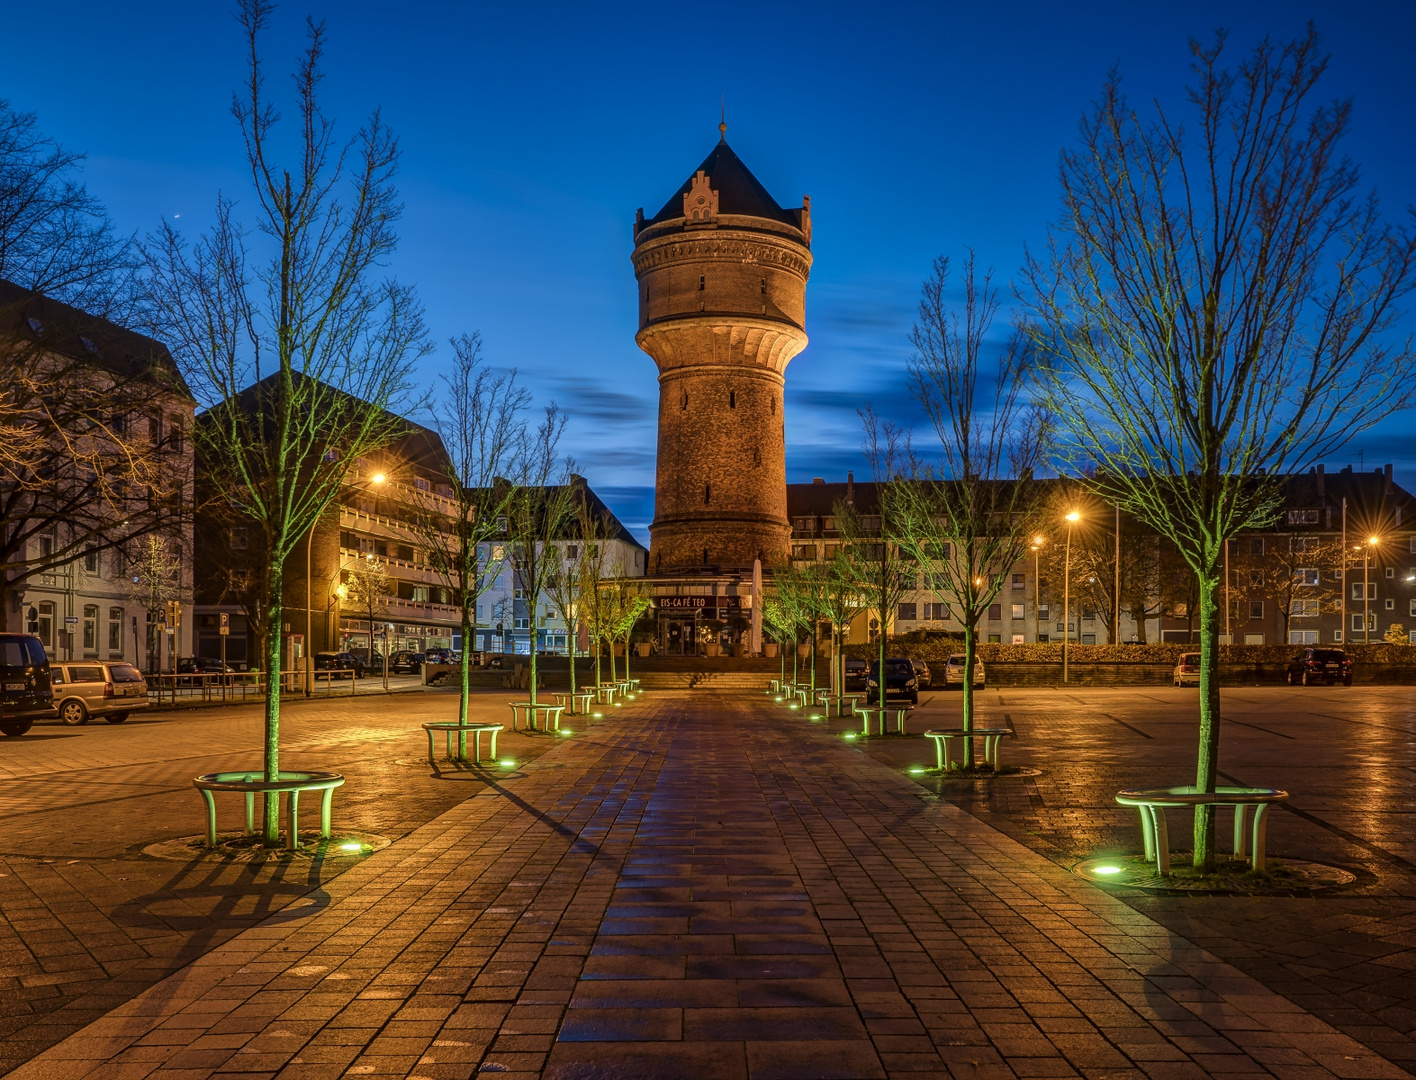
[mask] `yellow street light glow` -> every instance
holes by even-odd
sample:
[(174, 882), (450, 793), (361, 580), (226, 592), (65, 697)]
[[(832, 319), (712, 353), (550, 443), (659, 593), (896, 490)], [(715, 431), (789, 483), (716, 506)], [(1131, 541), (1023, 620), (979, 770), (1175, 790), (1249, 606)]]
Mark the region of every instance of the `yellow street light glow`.
[(1368, 545), (1376, 545), (1380, 543), (1380, 538), (1376, 535), (1368, 537)]
[(1073, 511), (1066, 515), (1066, 520), (1070, 522), (1076, 522), (1080, 520), (1080, 513)]
[(384, 473), (380, 472), (375, 474), (371, 479), (371, 483), (376, 484), (383, 484), (387, 479)]
[(1033, 545), (1039, 546), (1043, 544), (1045, 538), (1040, 534), (1033, 538)]

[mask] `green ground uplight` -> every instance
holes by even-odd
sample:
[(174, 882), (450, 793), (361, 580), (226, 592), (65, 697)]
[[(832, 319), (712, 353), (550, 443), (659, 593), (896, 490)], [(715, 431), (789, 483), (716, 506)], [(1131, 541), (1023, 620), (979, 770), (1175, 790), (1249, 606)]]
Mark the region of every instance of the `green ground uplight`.
[(785, 699), (780, 695), (775, 695), (773, 701), (780, 703)]
[(849, 740), (853, 740), (857, 738), (857, 733), (853, 732), (848, 732), (843, 734), (842, 738)]
[(925, 768), (920, 766), (912, 767), (908, 770), (912, 774), (921, 774), (927, 771)]
[(1118, 866), (1099, 866), (1091, 868), (1093, 873), (1104, 875), (1115, 875), (1123, 872), (1123, 868)]
[(558, 733), (562, 736), (571, 736), (575, 733), (570, 729), (561, 728)]
[(798, 703), (793, 702), (789, 705), (789, 709), (795, 710), (800, 707)]
[(613, 703), (614, 707), (621, 707), (622, 703), (617, 701)]
[(365, 845), (357, 841), (348, 841), (338, 845), (338, 850), (351, 853), (359, 853), (366, 849)]
[(598, 719), (603, 717), (603, 713), (598, 711), (591, 714), (593, 719), (594, 718)]
[(516, 762), (512, 760), (502, 760), (498, 762), (499, 766), (505, 769), (514, 769), (516, 766)]
[(814, 713), (810, 715), (810, 719), (814, 721), (821, 720), (822, 718), (821, 714), (816, 714)]

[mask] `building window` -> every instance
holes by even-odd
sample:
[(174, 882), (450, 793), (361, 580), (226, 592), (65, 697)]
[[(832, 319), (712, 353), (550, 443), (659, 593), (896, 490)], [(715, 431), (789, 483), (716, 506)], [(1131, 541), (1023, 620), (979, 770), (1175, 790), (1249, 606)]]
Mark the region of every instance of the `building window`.
[(429, 587), (425, 586), (413, 586), (411, 591), (412, 593), (411, 599), (417, 602), (427, 602), (429, 599)]
[(1250, 620), (1262, 620), (1264, 616), (1264, 601), (1249, 601), (1249, 616)]
[(529, 617), (518, 617), (514, 619), (514, 629), (519, 630), (530, 630), (530, 621)]
[(1343, 631), (1339, 629), (1333, 632), (1333, 641), (1339, 643), (1343, 641)]
[(987, 617), (989, 621), (1000, 621), (1002, 618), (1002, 604), (991, 604), (988, 609)]
[(1300, 525), (1316, 525), (1319, 521), (1319, 511), (1315, 509), (1289, 509), (1287, 513), (1287, 524), (1291, 526)]
[(1387, 598), (1384, 602), (1384, 609), (1390, 611), (1395, 609), (1395, 601), (1391, 598)]
[(1247, 576), (1248, 586), (1251, 588), (1262, 588), (1264, 583), (1264, 575), (1262, 570), (1249, 570)]
[(1293, 618), (1318, 618), (1321, 613), (1321, 602), (1317, 600), (1299, 600), (1294, 603)]
[(1315, 568), (1299, 568), (1295, 574), (1295, 585), (1300, 586), (1317, 586), (1319, 583), (1319, 570)]
[[(1360, 613), (1354, 613), (1351, 617), (1351, 627), (1354, 632), (1363, 632), (1363, 615)], [(1373, 613), (1368, 616), (1368, 625), (1367, 629), (1370, 631), (1376, 629), (1376, 615)]]
[(1249, 543), (1249, 554), (1252, 556), (1262, 556), (1264, 553), (1264, 545), (1265, 543), (1263, 538), (1250, 538)]
[(183, 417), (174, 415), (168, 418), (168, 444), (172, 452), (180, 454), (184, 448), (184, 432)]
[(1265, 635), (1261, 633), (1244, 634), (1244, 645), (1263, 645), (1265, 642)]
[(926, 617), (931, 620), (944, 621), (949, 618), (947, 605), (943, 603), (930, 603), (925, 605)]
[(898, 619), (901, 621), (916, 621), (916, 603), (900, 603), (898, 607)]
[(99, 570), (99, 551), (96, 546), (90, 545), (85, 548), (83, 559), (84, 569), (87, 573), (97, 574)]
[(1025, 574), (1016, 573), (1011, 576), (1012, 588), (1015, 590), (1023, 590), (1026, 586)]
[(249, 542), (249, 527), (245, 525), (237, 525), (230, 528), (228, 545), (230, 550), (246, 550)]
[(1412, 599), (1414, 600), (1409, 601), (1409, 613), (1411, 617), (1416, 617), (1416, 599)]
[(1048, 621), (1050, 618), (1050, 609), (1048, 604), (1040, 604), (1038, 607), (1037, 616), (1040, 621)]
[(38, 628), (37, 633), (43, 645), (51, 650), (54, 646), (54, 635), (55, 603), (48, 601), (37, 604), (38, 622)]
[(1011, 618), (1014, 620), (1021, 620), (1025, 618), (1025, 605), (1020, 603), (1015, 603), (1011, 605)]
[(730, 391), (729, 398), (729, 403), (730, 409), (735, 409), (736, 397), (735, 391)]
[(1390, 579), (1395, 577), (1395, 567), (1386, 567), (1384, 573), (1386, 578)]
[(1039, 633), (1036, 639), (1038, 643), (1050, 643), (1050, 635), (1046, 633)]
[(705, 484), (704, 503), (705, 505), (709, 505), (711, 500), (711, 484)]
[(123, 647), (123, 626), (124, 610), (119, 607), (111, 607), (108, 612), (108, 648), (111, 654), (121, 655)]
[(1320, 638), (1319, 631), (1313, 630), (1294, 630), (1289, 632), (1289, 643), (1296, 645), (1310, 645), (1319, 643)]
[[(1363, 583), (1359, 582), (1354, 582), (1351, 588), (1351, 598), (1355, 600), (1363, 600)], [(1376, 599), (1376, 584), (1370, 582), (1366, 584), (1366, 595), (1365, 599)]]
[(1001, 634), (987, 634), (987, 643), (1001, 643)]
[(82, 635), (83, 649), (87, 652), (97, 653), (99, 607), (95, 605), (85, 605), (83, 609)]

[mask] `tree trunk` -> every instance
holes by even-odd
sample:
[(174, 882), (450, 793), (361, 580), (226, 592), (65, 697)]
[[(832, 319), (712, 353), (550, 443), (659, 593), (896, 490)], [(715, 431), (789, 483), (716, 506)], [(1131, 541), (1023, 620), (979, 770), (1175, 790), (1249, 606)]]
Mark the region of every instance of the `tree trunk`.
[(878, 704), (881, 709), (885, 708), (887, 695), (886, 680), (886, 655), (887, 651), (886, 620), (884, 597), (884, 590), (882, 587), (882, 601), (879, 607), (880, 622), (878, 644)]
[(473, 594), (469, 601), (467, 592), (464, 588), (461, 615), (463, 647), (461, 653), (459, 668), (460, 693), (459, 704), (459, 723), (465, 725), (467, 721), (470, 701), (470, 661), (475, 632), (475, 622), (474, 615), (476, 598)]
[[(536, 613), (536, 606), (533, 600), (531, 608), (529, 635), (530, 651), (529, 684), (529, 700), (533, 708), (537, 703), (537, 683), (538, 675), (537, 652), (538, 619)], [(534, 726), (535, 719), (533, 711), (531, 721)]]
[[(1207, 794), (1214, 791), (1217, 780), (1220, 722), (1219, 654), (1218, 641), (1221, 629), (1221, 613), (1216, 601), (1216, 591), (1221, 585), (1216, 568), (1211, 565), (1199, 577), (1200, 628), (1199, 737), (1196, 782), (1196, 790)], [(1193, 865), (1197, 872), (1208, 872), (1213, 869), (1215, 849), (1215, 807), (1198, 806), (1194, 816)]]
[[(267, 574), (267, 626), (271, 628), (265, 639), (267, 676), (264, 725), (264, 778), (267, 783), (279, 780), (279, 733), (281, 682), (281, 648), (283, 633), (278, 632), (283, 626), (283, 578), (280, 560), (272, 558)], [(279, 847), (279, 796), (277, 792), (264, 792), (263, 805), (262, 845), (266, 848)]]
[[(962, 729), (967, 732), (972, 731), (974, 726), (974, 696), (973, 679), (977, 640), (977, 624), (971, 623), (964, 628), (964, 680), (962, 684)], [(967, 770), (975, 767), (974, 740), (966, 735), (962, 741), (963, 745), (962, 768)]]

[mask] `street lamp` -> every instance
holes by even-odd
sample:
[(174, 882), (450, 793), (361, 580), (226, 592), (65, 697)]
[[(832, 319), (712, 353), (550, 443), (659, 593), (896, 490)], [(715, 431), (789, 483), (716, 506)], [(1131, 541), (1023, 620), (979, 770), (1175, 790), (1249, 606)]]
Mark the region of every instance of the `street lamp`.
[[(311, 524), (306, 540), (307, 557), (306, 574), (305, 637), (305, 695), (310, 698), (313, 694), (314, 682), (311, 623), (312, 601), (312, 541), (317, 521)], [(376, 486), (384, 484), (387, 480), (386, 474), (380, 471), (369, 478), (369, 485)], [(328, 600), (327, 598), (326, 633), (329, 636), (328, 619)], [(371, 650), (373, 637), (371, 624), (370, 640)]]
[(1063, 669), (1063, 684), (1068, 682), (1068, 647), (1070, 636), (1069, 588), (1070, 584), (1070, 547), (1074, 525), (1080, 520), (1080, 514), (1075, 510), (1066, 515), (1065, 519), (1068, 524), (1066, 545), (1064, 561), (1064, 568)]
[(1372, 534), (1363, 546), (1364, 565), (1363, 570), (1363, 600), (1364, 644), (1370, 644), (1370, 635), (1371, 623), (1369, 611), (1370, 603), (1370, 590), (1368, 582), (1369, 559), (1372, 548), (1380, 543), (1380, 538)]
[(1032, 547), (1034, 555), (1035, 624), (1034, 637), (1035, 644), (1040, 638), (1040, 608), (1041, 592), (1040, 569), (1040, 550), (1045, 538), (1039, 534), (1033, 538)]

